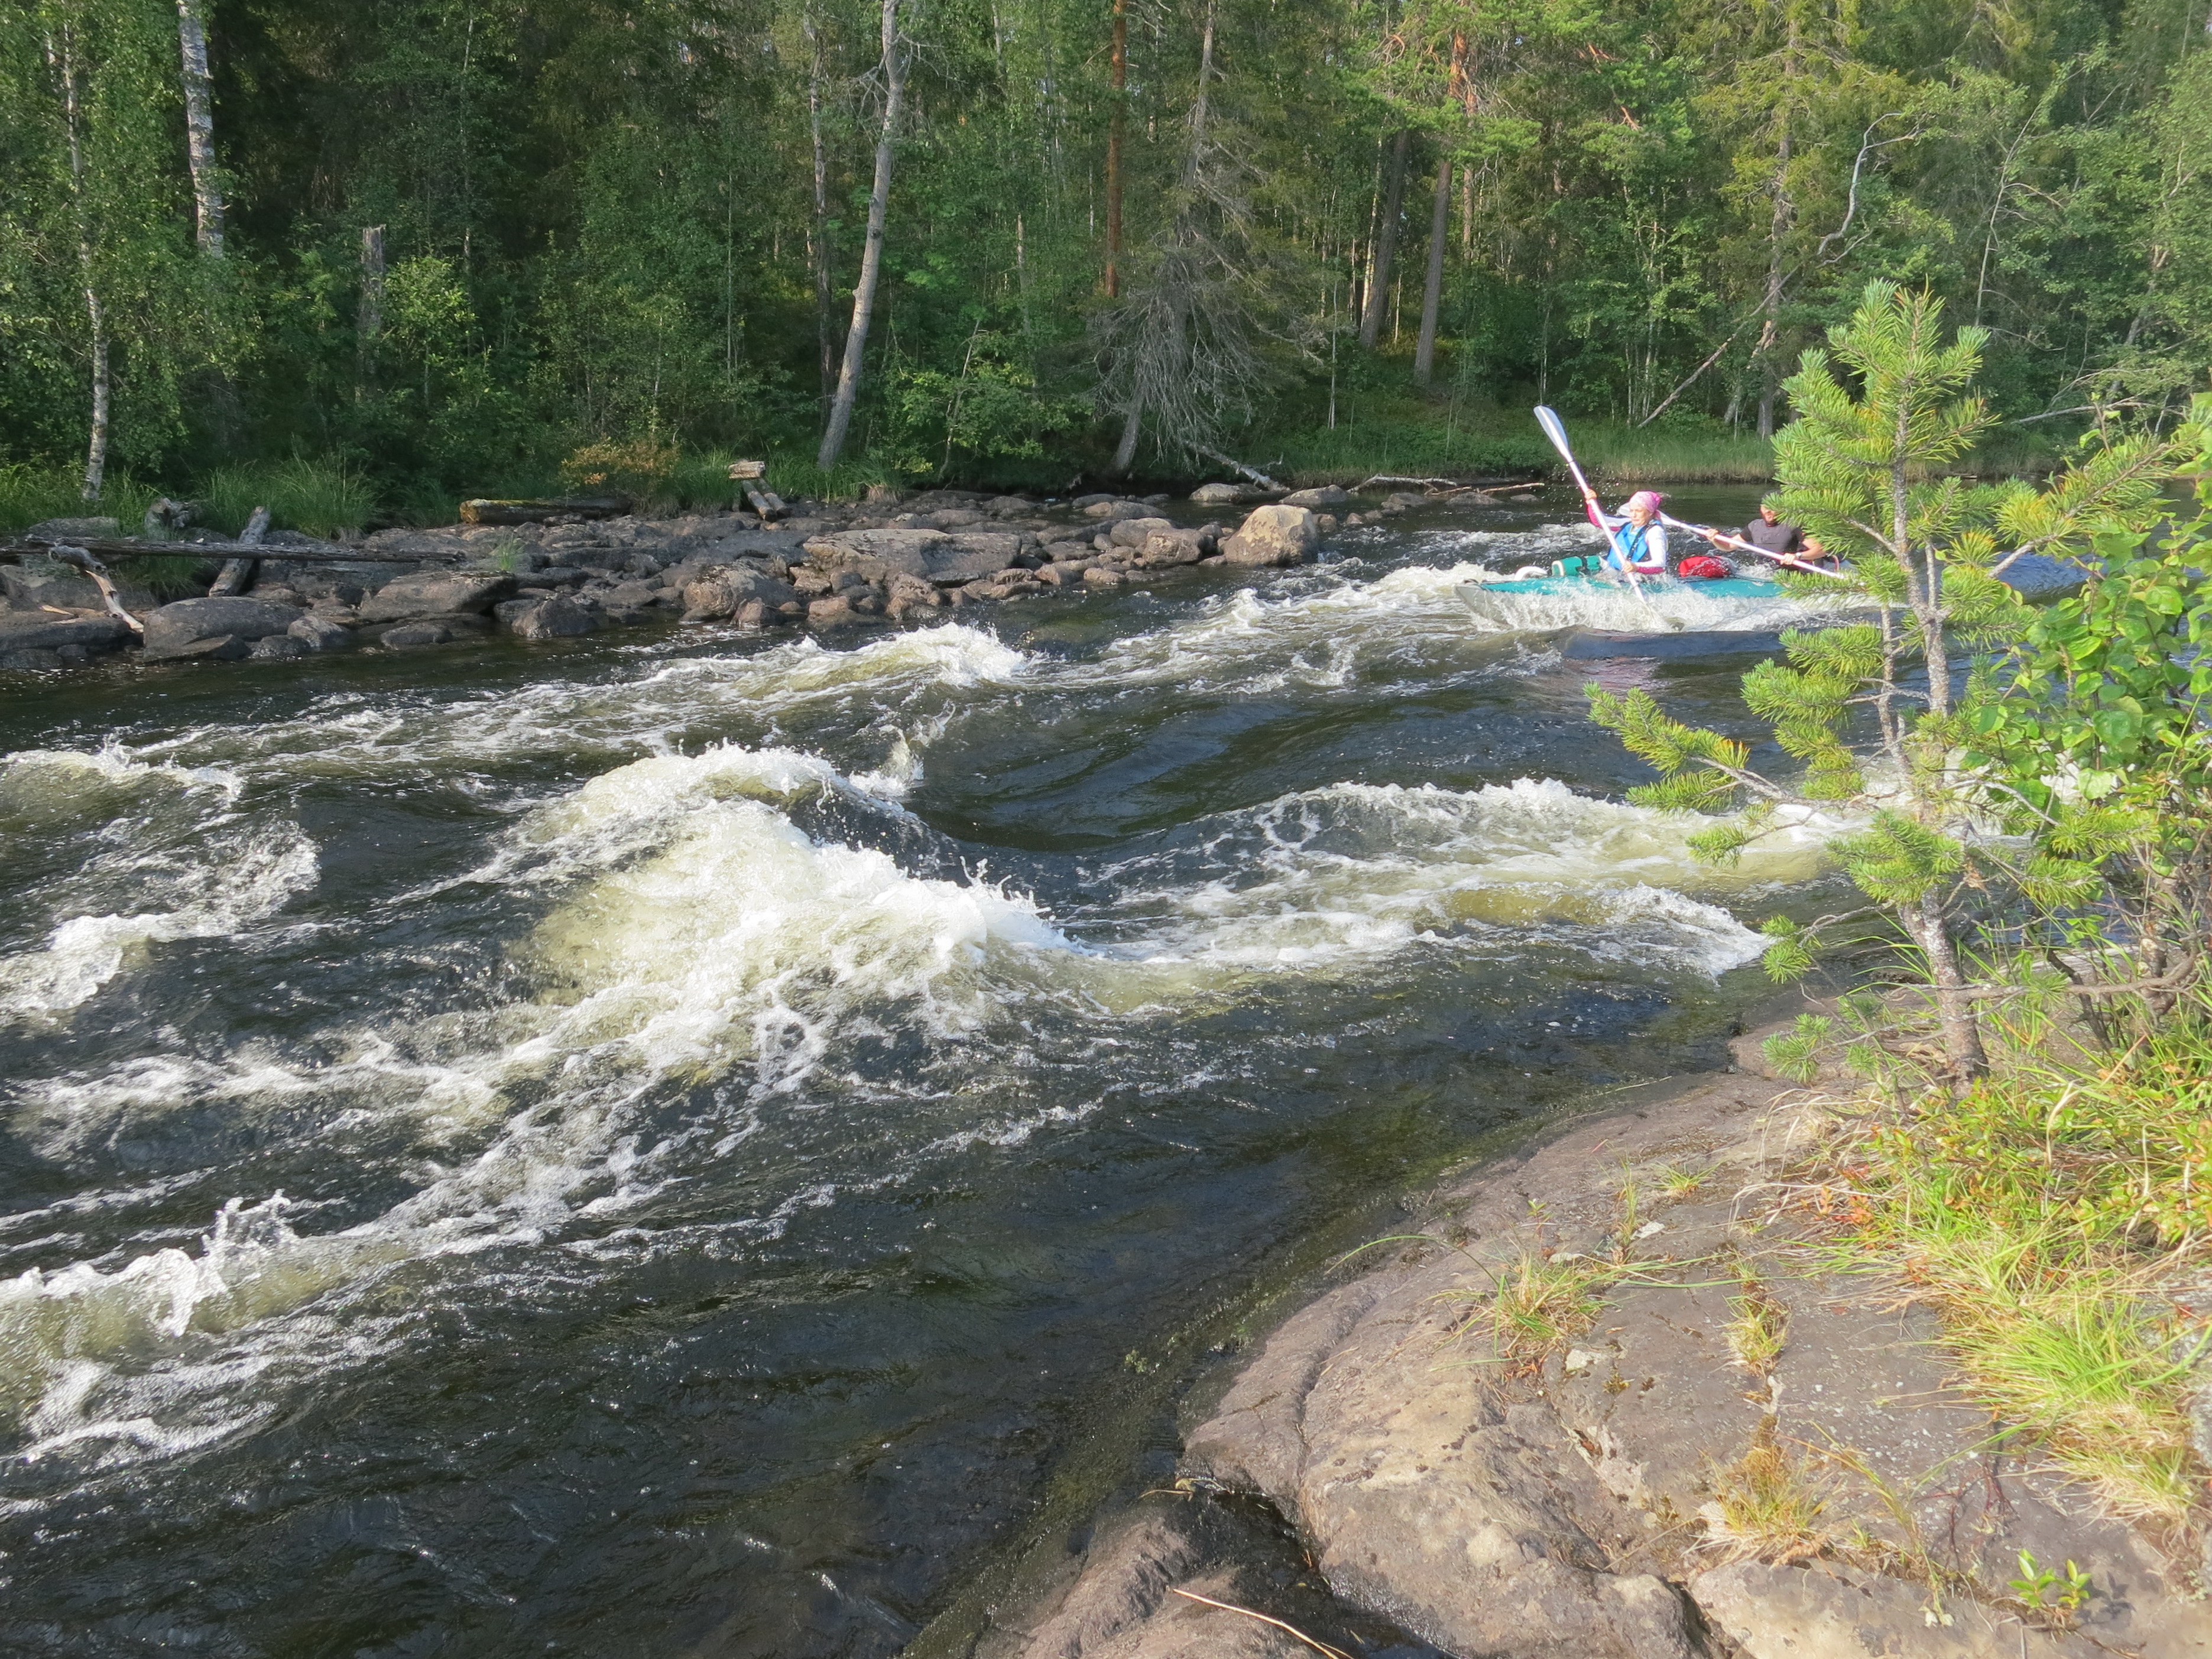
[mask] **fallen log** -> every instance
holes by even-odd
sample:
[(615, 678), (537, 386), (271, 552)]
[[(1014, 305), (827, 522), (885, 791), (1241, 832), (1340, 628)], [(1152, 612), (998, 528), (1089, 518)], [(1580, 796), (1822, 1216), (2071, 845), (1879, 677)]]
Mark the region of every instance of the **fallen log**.
[(1290, 493), (1289, 488), (1256, 468), (1247, 465), (1218, 451), (1208, 448), (1200, 448), (1197, 452), (1202, 456), (1228, 468), (1263, 488), (1281, 494)]
[[(209, 590), (209, 597), (229, 597), (245, 593), (258, 565), (258, 558), (243, 556), (228, 558)], [(270, 513), (266, 506), (256, 506), (237, 539), (240, 546), (259, 546), (269, 526)]]
[(522, 500), (473, 499), (460, 503), (461, 521), (471, 526), (510, 526), (536, 522), (552, 517), (570, 516), (584, 519), (601, 519), (619, 516), (629, 509), (629, 502), (620, 497), (592, 497), (536, 501)]
[(80, 538), (73, 541), (21, 538), (0, 544), (0, 556), (56, 556), (57, 547), (76, 547), (103, 559), (185, 556), (213, 562), (246, 556), (283, 562), (321, 563), (411, 564), (458, 561), (472, 556), (471, 550), (381, 556), (361, 548), (326, 543), (255, 545), (234, 541), (158, 541), (115, 538)]
[(772, 523), (787, 515), (789, 508), (781, 497), (763, 487), (744, 487), (743, 495), (764, 524)]

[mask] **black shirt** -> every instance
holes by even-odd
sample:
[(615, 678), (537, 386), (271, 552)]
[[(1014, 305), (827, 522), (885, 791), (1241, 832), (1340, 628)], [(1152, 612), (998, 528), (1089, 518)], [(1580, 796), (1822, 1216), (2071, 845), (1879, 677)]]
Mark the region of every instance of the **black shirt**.
[(1801, 554), (1805, 548), (1801, 529), (1794, 525), (1780, 521), (1770, 525), (1762, 518), (1756, 517), (1743, 528), (1742, 538), (1766, 552), (1787, 555)]

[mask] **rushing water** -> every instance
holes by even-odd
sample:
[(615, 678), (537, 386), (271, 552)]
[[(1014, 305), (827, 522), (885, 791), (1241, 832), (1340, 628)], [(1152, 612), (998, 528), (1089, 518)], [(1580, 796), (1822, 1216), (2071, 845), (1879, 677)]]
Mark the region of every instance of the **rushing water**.
[[(903, 1644), (1059, 1492), (1158, 1462), (1173, 1388), (1298, 1249), (1502, 1124), (1614, 1083), (1706, 1063), (1756, 982), (1754, 923), (1818, 875), (1819, 826), (1773, 839), (1726, 872), (1697, 865), (1679, 822), (1620, 802), (1638, 771), (1581, 714), (1586, 667), (1471, 617), (1451, 593), (1462, 560), (1508, 566), (1579, 545), (1575, 532), (1498, 513), (1346, 534), (1318, 568), (1014, 605), (925, 629), (816, 641), (690, 632), (13, 681), (0, 701), (0, 1650), (76, 1655), (882, 1655)], [(1731, 677), (1612, 662), (1597, 672), (1739, 726)]]

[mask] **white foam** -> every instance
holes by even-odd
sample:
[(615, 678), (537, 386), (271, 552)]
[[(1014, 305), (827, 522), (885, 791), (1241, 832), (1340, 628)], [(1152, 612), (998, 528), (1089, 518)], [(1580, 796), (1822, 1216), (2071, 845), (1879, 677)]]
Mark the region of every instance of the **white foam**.
[(291, 822), (248, 823), (232, 810), (243, 786), (234, 772), (143, 762), (111, 748), (89, 752), (27, 751), (0, 760), (0, 825), (13, 834), (91, 836), (88, 856), (37, 896), (58, 917), (40, 948), (0, 957), (0, 1017), (50, 1020), (83, 1004), (162, 941), (228, 936), (274, 914), (317, 878), (314, 845)]
[[(1503, 935), (1537, 936), (1607, 957), (1634, 957), (1714, 973), (1755, 958), (1764, 942), (1712, 900), (1811, 876), (1818, 868), (1826, 821), (1808, 821), (1763, 838), (1729, 870), (1702, 865), (1687, 848), (1687, 838), (1710, 820), (1581, 796), (1558, 781), (1526, 780), (1464, 792), (1417, 787), (1342, 784), (1294, 794), (1220, 822), (1203, 854), (1221, 873), (1192, 885), (1174, 857), (1134, 860), (1117, 871), (1129, 884), (1115, 908), (1150, 926), (1129, 947), (1162, 957), (1255, 969), (1334, 971), (1400, 951), (1418, 941), (1496, 940)], [(1169, 878), (1158, 885), (1146, 881), (1152, 867)]]

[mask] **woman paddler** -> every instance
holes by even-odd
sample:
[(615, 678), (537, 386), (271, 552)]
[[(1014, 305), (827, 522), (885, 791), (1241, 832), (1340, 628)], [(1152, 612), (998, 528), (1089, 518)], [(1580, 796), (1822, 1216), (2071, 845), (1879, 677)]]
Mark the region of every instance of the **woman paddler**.
[(1668, 574), (1668, 531), (1659, 517), (1663, 497), (1659, 492), (1645, 489), (1631, 495), (1618, 516), (1604, 513), (1594, 491), (1584, 490), (1585, 510), (1591, 522), (1607, 534), (1609, 544), (1604, 562), (1607, 568), (1621, 569), (1624, 558), (1638, 576), (1663, 576)]

